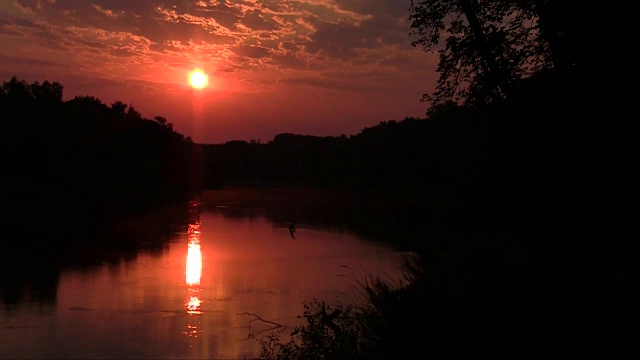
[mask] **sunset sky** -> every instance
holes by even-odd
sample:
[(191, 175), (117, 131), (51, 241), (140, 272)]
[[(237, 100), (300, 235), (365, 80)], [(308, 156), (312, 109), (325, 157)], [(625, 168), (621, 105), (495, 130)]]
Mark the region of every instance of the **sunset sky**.
[[(280, 132), (324, 136), (351, 135), (383, 121), (425, 116), (428, 104), (420, 101), (422, 94), (432, 91), (436, 81), (437, 55), (411, 46), (409, 12), (410, 0), (164, 0), (1, 0), (0, 7), (0, 80), (7, 81), (15, 76), (28, 82), (58, 81), (64, 86), (64, 101), (79, 95), (93, 95), (109, 105), (117, 100), (130, 104), (145, 117), (163, 116), (181, 133), (199, 143), (221, 143), (231, 140), (259, 140), (265, 144)], [(208, 75), (208, 87), (195, 89), (189, 85), (188, 73), (198, 67)]]

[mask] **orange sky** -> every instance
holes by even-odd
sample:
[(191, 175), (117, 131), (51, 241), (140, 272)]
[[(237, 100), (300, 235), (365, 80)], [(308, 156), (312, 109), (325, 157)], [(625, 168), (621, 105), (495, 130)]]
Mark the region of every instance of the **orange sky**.
[[(7, 81), (13, 76), (26, 81), (58, 81), (63, 85), (65, 101), (79, 95), (94, 95), (108, 105), (117, 100), (130, 104), (145, 117), (164, 116), (174, 125), (174, 129), (200, 143), (221, 143), (231, 140), (258, 140), (265, 143), (281, 132), (325, 136), (350, 135), (382, 121), (424, 116), (428, 105), (420, 101), (422, 94), (432, 91), (436, 80), (437, 54), (426, 53), (410, 45), (409, 0), (230, 0), (187, 1), (167, 0), (7, 0), (0, 2), (0, 80)], [(202, 91), (189, 88), (188, 73), (195, 68), (202, 68), (209, 76), (209, 86)]]

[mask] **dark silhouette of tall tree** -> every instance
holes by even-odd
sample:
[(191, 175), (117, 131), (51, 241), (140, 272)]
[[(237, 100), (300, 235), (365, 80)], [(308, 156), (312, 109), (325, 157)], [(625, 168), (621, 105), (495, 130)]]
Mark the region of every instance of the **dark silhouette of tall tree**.
[(424, 99), (437, 104), (451, 100), (468, 104), (482, 104), (498, 99), (517, 95), (519, 81), (540, 72), (552, 72), (556, 80), (583, 79), (585, 84), (603, 83), (608, 88), (621, 82), (621, 73), (625, 67), (619, 64), (630, 55), (631, 47), (630, 14), (619, 1), (537, 0), (498, 0), (494, 1), (472, 0), (420, 0), (411, 2), (409, 18), (412, 22), (413, 33), (419, 37), (411, 44), (422, 47), (427, 51), (438, 51), (440, 59), (437, 71), (440, 75), (437, 88), (432, 94), (425, 94)]
[[(502, 1), (450, 0), (423, 0), (411, 5), (410, 18), (414, 32), (419, 37), (411, 45), (421, 46), (427, 51), (438, 51), (440, 58), (438, 69), (440, 75), (437, 87), (433, 94), (425, 94), (424, 100), (437, 104), (452, 100), (473, 104), (489, 103), (498, 99), (515, 96), (517, 80), (547, 66), (533, 37), (536, 30), (531, 18), (521, 16), (514, 4)], [(440, 44), (444, 40), (444, 47)]]

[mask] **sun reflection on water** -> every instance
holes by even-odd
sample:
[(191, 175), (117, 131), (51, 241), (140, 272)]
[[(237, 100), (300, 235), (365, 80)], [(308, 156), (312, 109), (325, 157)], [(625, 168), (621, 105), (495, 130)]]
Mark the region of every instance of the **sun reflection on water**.
[(192, 286), (199, 285), (200, 283), (202, 271), (202, 263), (201, 246), (198, 239), (190, 239), (188, 246), (187, 258), (186, 273), (186, 281), (187, 285)]
[[(189, 226), (187, 231), (188, 237), (188, 243), (186, 263), (186, 274), (187, 296), (185, 302), (185, 306), (187, 314), (192, 315), (198, 315), (203, 313), (201, 307), (203, 301), (200, 294), (201, 290), (200, 286), (202, 273), (202, 256), (200, 238), (200, 230), (199, 203), (194, 202), (192, 205), (193, 217), (192, 222)], [(197, 336), (198, 332), (197, 326), (189, 323), (187, 334), (190, 336)]]

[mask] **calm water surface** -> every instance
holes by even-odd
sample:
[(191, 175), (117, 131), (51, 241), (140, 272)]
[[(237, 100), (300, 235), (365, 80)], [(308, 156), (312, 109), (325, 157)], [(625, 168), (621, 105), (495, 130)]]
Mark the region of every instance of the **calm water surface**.
[[(400, 278), (401, 253), (391, 248), (365, 241), (352, 233), (297, 223), (294, 237), (290, 236), (288, 224), (275, 224), (263, 216), (247, 216), (222, 208), (205, 210), (193, 203), (194, 213), (186, 230), (173, 235), (161, 251), (139, 253), (131, 259), (123, 259), (103, 265), (62, 270), (54, 281), (55, 295), (52, 301), (23, 301), (3, 304), (0, 314), (0, 358), (192, 358), (243, 359), (258, 356), (260, 348), (258, 340), (272, 331), (280, 331), (285, 338), (295, 326), (301, 323), (302, 303), (316, 298), (337, 305), (358, 301), (359, 295), (357, 283), (367, 274), (378, 274), (391, 280)], [(278, 327), (256, 317), (283, 325)]]

